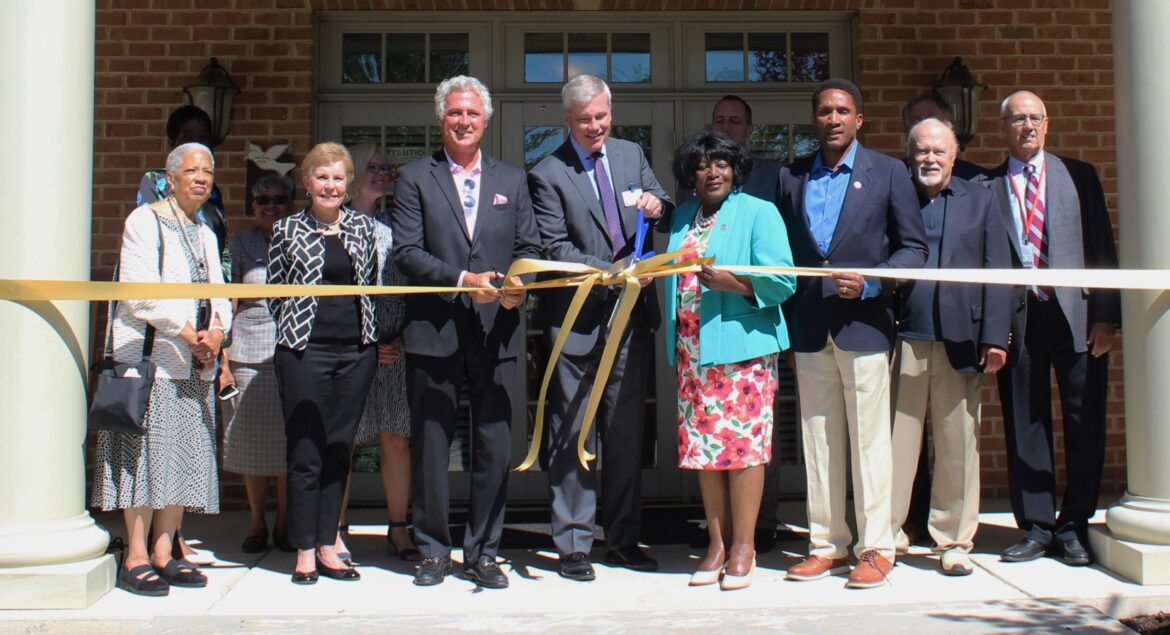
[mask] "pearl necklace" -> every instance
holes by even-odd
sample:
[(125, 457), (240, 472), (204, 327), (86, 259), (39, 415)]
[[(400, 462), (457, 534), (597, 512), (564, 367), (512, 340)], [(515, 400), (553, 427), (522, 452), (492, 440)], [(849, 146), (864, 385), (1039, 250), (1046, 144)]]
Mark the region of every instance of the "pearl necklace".
[(339, 212), (337, 219), (331, 222), (323, 221), (310, 211), (310, 216), (314, 221), (318, 229), (324, 232), (333, 232), (339, 229), (342, 218), (341, 212)]
[(697, 229), (704, 230), (710, 228), (715, 222), (719, 209), (709, 214), (705, 213), (701, 207), (695, 216), (694, 225)]

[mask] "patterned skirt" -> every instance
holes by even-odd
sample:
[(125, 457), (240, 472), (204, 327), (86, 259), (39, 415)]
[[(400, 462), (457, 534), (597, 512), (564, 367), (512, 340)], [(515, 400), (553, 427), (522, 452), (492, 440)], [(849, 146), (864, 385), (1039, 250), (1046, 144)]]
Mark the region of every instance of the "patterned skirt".
[(216, 432), (213, 384), (194, 377), (189, 379), (156, 378), (152, 387), (146, 420), (147, 432), (142, 436), (104, 431), (98, 433), (96, 451), (96, 469), (91, 500), (92, 505), (104, 511), (140, 507), (159, 509), (175, 505), (200, 513), (219, 513), (219, 485), (216, 461)]
[(377, 443), (380, 431), (388, 431), (392, 436), (407, 438), (411, 436), (411, 424), (406, 396), (405, 367), (404, 360), (400, 359), (394, 363), (378, 365), (355, 439), (355, 446), (363, 446)]
[(274, 365), (270, 363), (254, 364), (231, 362), (231, 370), (241, 394), (224, 404), (225, 427), (223, 469), (233, 473), (252, 476), (283, 476), (286, 472), (286, 442), (283, 417)]

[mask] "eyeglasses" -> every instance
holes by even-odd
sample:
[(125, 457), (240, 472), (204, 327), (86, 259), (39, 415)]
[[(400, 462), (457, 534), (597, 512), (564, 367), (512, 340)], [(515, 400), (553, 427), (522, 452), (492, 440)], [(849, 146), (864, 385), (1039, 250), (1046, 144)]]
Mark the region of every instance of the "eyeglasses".
[(465, 196), (463, 203), (464, 207), (470, 209), (476, 207), (476, 199), (474, 193), (476, 183), (474, 179), (468, 178), (464, 180)]
[(254, 198), (254, 202), (261, 206), (265, 206), (270, 204), (275, 205), (283, 205), (290, 202), (290, 198), (285, 195), (259, 195)]
[(368, 164), (366, 167), (366, 171), (370, 173), (377, 174), (389, 174), (392, 167), (388, 164)]
[(1034, 126), (1040, 126), (1047, 118), (1045, 114), (1033, 114), (1031, 115), (1018, 115), (1010, 117), (1002, 117), (1005, 121), (1009, 122), (1012, 127), (1022, 127), (1026, 122), (1030, 122)]

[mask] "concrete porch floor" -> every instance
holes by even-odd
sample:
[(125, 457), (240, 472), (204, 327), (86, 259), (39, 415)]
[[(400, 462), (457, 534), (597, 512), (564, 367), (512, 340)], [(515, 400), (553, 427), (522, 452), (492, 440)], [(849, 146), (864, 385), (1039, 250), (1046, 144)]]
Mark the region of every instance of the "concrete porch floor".
[[(806, 552), (803, 540), (789, 540), (760, 557), (751, 588), (723, 593), (716, 587), (688, 588), (687, 581), (700, 552), (683, 545), (652, 546), (648, 552), (660, 561), (661, 571), (648, 574), (597, 565), (597, 581), (585, 584), (558, 577), (556, 554), (549, 549), (505, 550), (503, 567), (511, 579), (511, 588), (500, 591), (477, 590), (474, 584), (455, 577), (436, 587), (420, 588), (411, 584), (412, 565), (385, 555), (385, 525), (378, 510), (352, 510), (350, 543), (363, 577), (355, 583), (322, 579), (316, 586), (300, 587), (288, 582), (295, 556), (274, 550), (247, 556), (238, 549), (247, 527), (247, 513), (231, 512), (215, 516), (187, 515), (184, 533), (217, 561), (203, 568), (210, 580), (205, 589), (173, 588), (166, 598), (142, 598), (116, 588), (86, 610), (0, 611), (0, 633), (307, 633), (424, 630), (428, 632), (616, 633), (657, 631), (702, 632), (719, 631), (821, 633), (948, 633), (1129, 632), (1116, 618), (1170, 609), (1170, 586), (1138, 586), (1100, 567), (1072, 568), (1050, 558), (1018, 565), (999, 562), (998, 553), (1019, 537), (1009, 513), (982, 513), (972, 575), (956, 579), (939, 575), (936, 556), (917, 546), (894, 567), (888, 586), (860, 591), (845, 589), (843, 576), (805, 583), (783, 581), (784, 570)], [(118, 514), (98, 514), (98, 520), (116, 532), (122, 528)], [(804, 516), (800, 504), (793, 504), (789, 518)], [(595, 548), (594, 560), (600, 560), (604, 551)]]

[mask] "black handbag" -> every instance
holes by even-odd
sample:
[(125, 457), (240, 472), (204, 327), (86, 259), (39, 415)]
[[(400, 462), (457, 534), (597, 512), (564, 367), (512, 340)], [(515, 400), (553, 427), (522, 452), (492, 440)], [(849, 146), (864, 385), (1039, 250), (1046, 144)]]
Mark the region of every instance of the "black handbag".
[[(106, 340), (103, 359), (96, 362), (91, 369), (94, 373), (92, 397), (88, 415), (88, 428), (92, 430), (104, 430), (142, 436), (146, 431), (146, 416), (155, 375), (155, 365), (151, 359), (155, 333), (155, 328), (148, 323), (145, 330), (141, 361), (133, 363), (118, 362), (113, 359), (112, 327), (117, 305), (117, 301), (111, 301), (108, 308)], [(164, 251), (161, 225), (156, 214), (155, 218), (159, 231), (159, 273), (162, 277)], [(118, 281), (118, 266), (115, 265), (114, 279)]]

